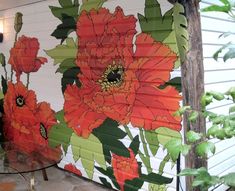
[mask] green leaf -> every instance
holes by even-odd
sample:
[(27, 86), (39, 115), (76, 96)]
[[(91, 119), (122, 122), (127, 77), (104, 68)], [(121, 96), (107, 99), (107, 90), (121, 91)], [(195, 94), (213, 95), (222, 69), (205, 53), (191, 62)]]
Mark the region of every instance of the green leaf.
[(168, 178), (161, 175), (159, 174), (151, 173), (147, 175), (143, 174), (142, 174), (140, 178), (145, 182), (147, 182), (160, 185), (165, 184), (170, 184), (173, 180), (173, 178)]
[[(117, 155), (127, 157), (127, 158), (131, 156), (130, 155), (129, 151), (126, 147), (119, 139), (123, 139), (127, 134), (119, 128), (119, 126), (118, 122), (111, 119), (107, 118), (98, 128), (94, 129), (92, 133), (97, 137), (104, 146), (103, 149), (105, 150), (103, 151), (105, 154), (105, 158), (107, 162), (111, 163), (111, 152)], [(111, 128), (111, 132), (110, 130)]]
[(173, 139), (169, 141), (165, 146), (165, 147), (167, 150), (167, 151), (170, 155), (173, 162), (175, 162), (178, 158), (181, 151), (182, 145), (182, 141), (179, 139)]
[(69, 85), (76, 84), (78, 88), (79, 87), (80, 88), (81, 87), (81, 83), (78, 77), (78, 75), (80, 72), (80, 68), (76, 67), (72, 67), (74, 68), (70, 68), (63, 73), (63, 76), (61, 80), (61, 81), (62, 90), (63, 94), (66, 89), (68, 84)]
[(213, 96), (209, 94), (205, 93), (201, 98), (201, 102), (202, 108), (204, 108), (208, 105), (213, 102)]
[(231, 42), (228, 43), (224, 45), (214, 53), (213, 57), (217, 62), (220, 52), (221, 54), (223, 50), (227, 48), (231, 45)]
[(159, 148), (158, 135), (158, 134), (153, 131), (144, 131), (146, 140), (153, 155), (155, 156)]
[(5, 64), (6, 66), (5, 57), (3, 53), (0, 53), (0, 63), (4, 68)]
[(213, 125), (213, 126), (209, 128), (207, 132), (207, 136), (211, 136), (215, 137), (217, 133), (220, 129), (218, 125)]
[(159, 127), (161, 128), (156, 129), (155, 132), (157, 134), (157, 138), (160, 144), (164, 146), (171, 140), (173, 139), (174, 140), (176, 139), (180, 141), (181, 143), (182, 137), (180, 133), (180, 132), (164, 127)]
[(191, 109), (191, 106), (184, 106), (180, 108), (179, 107), (178, 112), (177, 110), (174, 114), (175, 116), (179, 116), (183, 115), (186, 111)]
[(202, 134), (194, 132), (195, 131), (189, 131), (188, 133), (187, 131), (186, 137), (188, 142), (193, 143), (194, 143), (202, 138)]
[(81, 13), (84, 9), (85, 10), (88, 12), (92, 9), (98, 10), (98, 9), (102, 7), (102, 5), (108, 0), (83, 0), (83, 1), (80, 11)]
[(106, 180), (107, 179), (103, 177), (99, 177), (100, 180), (104, 186), (108, 188), (113, 189), (112, 185)]
[(223, 93), (212, 91), (208, 93), (213, 96), (213, 98), (219, 101), (223, 100), (225, 98)]
[(167, 82), (163, 85), (158, 88), (163, 89), (167, 87), (168, 86), (172, 86), (176, 88), (179, 92), (182, 92), (181, 77), (176, 77)]
[(196, 111), (194, 111), (190, 113), (188, 120), (191, 122), (196, 122), (197, 118), (198, 120), (199, 113)]
[(138, 14), (138, 17), (140, 24), (142, 32), (146, 33), (151, 34), (152, 37), (157, 41), (163, 42), (169, 35), (172, 31), (172, 25), (173, 19), (172, 14), (173, 10), (171, 8), (169, 11), (168, 10), (164, 16), (161, 14), (161, 10), (160, 5), (157, 0), (145, 0), (145, 6), (144, 15)]
[[(164, 39), (163, 44), (165, 44), (169, 46), (174, 53), (176, 53), (178, 58), (177, 59), (174, 64), (174, 68), (179, 68), (181, 64), (180, 62), (179, 53), (178, 47), (176, 43), (176, 37), (174, 29), (174, 25), (172, 23), (172, 31), (167, 38)], [(180, 87), (181, 89), (181, 82), (180, 84), (176, 81), (177, 84), (175, 84), (176, 89), (180, 92), (181, 92)], [(177, 77), (175, 78), (179, 78), (181, 77)]]
[(182, 145), (181, 147), (181, 151), (182, 155), (186, 156), (189, 152), (191, 148), (191, 146), (189, 145)]
[(87, 139), (85, 139), (82, 137), (77, 136), (75, 133), (73, 133), (71, 139), (71, 143), (74, 160), (76, 161), (81, 158), (81, 161), (84, 168), (89, 178), (92, 179), (94, 171), (95, 160), (103, 169), (106, 169), (106, 163), (103, 152), (103, 146), (99, 140), (100, 139), (96, 138), (92, 133)]
[(167, 189), (166, 185), (159, 185), (150, 183), (148, 187), (148, 191), (167, 191)]
[(233, 106), (229, 108), (229, 113), (234, 113), (235, 111), (235, 106)]
[(197, 169), (186, 168), (182, 170), (181, 171), (178, 175), (179, 176), (195, 176), (199, 174)]
[(129, 147), (134, 153), (136, 156), (139, 150), (140, 141), (139, 140), (139, 136), (137, 136), (139, 135), (135, 136), (131, 143)]
[(229, 48), (229, 49), (225, 54), (223, 57), (223, 61), (225, 62), (229, 59), (231, 59), (235, 58), (235, 47), (231, 48)]
[(4, 97), (3, 91), (0, 89), (0, 99), (1, 101)]
[(68, 35), (76, 30), (76, 20), (72, 17), (65, 14), (62, 14), (62, 24), (59, 24), (56, 29), (55, 29), (51, 35), (52, 36), (53, 36), (57, 39), (61, 39), (61, 44), (63, 43), (66, 38), (68, 38)]
[(235, 87), (232, 87), (224, 94), (229, 95), (233, 98), (234, 101), (235, 99)]
[(224, 140), (225, 136), (226, 138), (226, 133), (224, 129), (219, 129), (216, 133), (216, 138), (221, 139), (219, 140)]
[(226, 175), (222, 177), (221, 177), (225, 184), (232, 187), (235, 187), (235, 173), (230, 173)]
[(63, 16), (61, 15), (67, 15), (74, 18), (76, 20), (77, 20), (78, 14), (79, 5), (78, 0), (74, 0), (74, 3), (72, 3), (72, 0), (59, 0), (61, 7), (59, 7), (49, 6), (49, 9), (50, 7), (52, 13), (54, 16), (62, 21), (63, 20)]
[(130, 180), (126, 180), (124, 186), (124, 190), (127, 191), (135, 191), (139, 190), (142, 186), (144, 182), (142, 179), (137, 178)]
[(211, 120), (213, 123), (214, 124), (219, 124), (224, 123), (226, 117), (224, 115), (220, 115), (216, 117)]
[(174, 28), (176, 36), (176, 40), (179, 52), (181, 63), (185, 61), (186, 55), (186, 54), (188, 51), (189, 47), (188, 43), (189, 37), (187, 29), (187, 20), (185, 16), (184, 15), (185, 13), (183, 5), (182, 5), (179, 3), (175, 3), (174, 7), (173, 8), (174, 27)]
[(228, 13), (231, 9), (231, 7), (227, 5), (223, 6), (216, 5), (212, 5), (208, 7), (207, 7), (201, 10), (204, 12), (212, 12), (210, 11), (223, 12)]
[(213, 144), (215, 143), (209, 142), (203, 142), (199, 144), (196, 146), (196, 152), (199, 156), (204, 157), (208, 157), (206, 156), (210, 153), (214, 154), (216, 149), (215, 145)]
[(45, 51), (47, 55), (54, 59), (54, 64), (58, 64), (63, 62), (64, 60), (69, 59), (76, 59), (77, 50), (77, 46), (73, 38), (67, 38), (65, 42), (65, 44), (59, 45), (57, 45), (54, 49), (48, 50)]
[(104, 175), (108, 177), (109, 179), (110, 177), (110, 179), (116, 188), (119, 190), (120, 188), (119, 184), (117, 182), (115, 176), (114, 178), (113, 169), (110, 167), (109, 167), (105, 169), (104, 169), (100, 167), (95, 166), (96, 169)]
[(48, 138), (49, 136), (48, 142), (49, 140), (49, 146), (54, 148), (60, 145), (62, 145), (63, 148), (66, 154), (67, 150), (67, 149), (70, 144), (70, 139), (72, 135), (73, 131), (71, 128), (69, 128), (64, 120), (64, 111), (62, 110), (56, 113), (56, 119), (58, 120), (58, 124), (57, 124), (53, 126), (52, 127), (48, 133)]
[(8, 86), (7, 85), (7, 81), (2, 75), (1, 78), (2, 91), (4, 95), (7, 93)]
[(69, 58), (67, 59), (66, 59), (60, 64), (58, 69), (55, 71), (63, 74), (66, 70), (67, 70), (71, 68), (76, 67), (75, 60), (74, 58)]

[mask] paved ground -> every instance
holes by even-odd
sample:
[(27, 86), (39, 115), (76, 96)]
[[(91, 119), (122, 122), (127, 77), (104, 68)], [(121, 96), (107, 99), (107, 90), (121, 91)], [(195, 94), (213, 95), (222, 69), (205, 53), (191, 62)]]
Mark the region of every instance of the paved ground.
[[(112, 191), (109, 189), (107, 189), (100, 185), (84, 179), (67, 172), (66, 172), (55, 167), (50, 167), (52, 168), (47, 169), (47, 173), (49, 180), (50, 181), (44, 181), (40, 170), (35, 173), (35, 179), (36, 191)], [(0, 191), (25, 191), (29, 190), (29, 184), (30, 174), (24, 174), (24, 175), (27, 179), (27, 181), (23, 179), (20, 175), (0, 175)]]

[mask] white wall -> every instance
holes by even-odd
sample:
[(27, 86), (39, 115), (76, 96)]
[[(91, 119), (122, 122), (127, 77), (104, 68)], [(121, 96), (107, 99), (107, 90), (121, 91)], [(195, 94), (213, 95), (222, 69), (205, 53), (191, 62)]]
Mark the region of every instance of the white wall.
[[(235, 36), (233, 35), (229, 38), (217, 38), (224, 32), (235, 32), (235, 23), (230, 21), (227, 15), (222, 13), (214, 12), (202, 12), (201, 15), (202, 30), (203, 46), (204, 62), (205, 76), (205, 90), (208, 91), (212, 90), (221, 92), (225, 92), (227, 90), (231, 87), (235, 85), (235, 64), (234, 60), (228, 60), (225, 64), (222, 59), (220, 57), (217, 63), (212, 56), (222, 45), (232, 40)], [(213, 142), (215, 142), (217, 150), (215, 155), (209, 158), (208, 163), (209, 172), (214, 175), (218, 175), (221, 176), (230, 172), (235, 172), (235, 138), (227, 140), (221, 141), (215, 139)], [(228, 109), (231, 105), (231, 102), (218, 102), (208, 107), (211, 111), (221, 113), (228, 114)], [(205, 0), (201, 1), (201, 8), (207, 7), (213, 3), (219, 4), (219, 0)], [(225, 185), (219, 187), (214, 190), (220, 190), (222, 191), (226, 189)]]

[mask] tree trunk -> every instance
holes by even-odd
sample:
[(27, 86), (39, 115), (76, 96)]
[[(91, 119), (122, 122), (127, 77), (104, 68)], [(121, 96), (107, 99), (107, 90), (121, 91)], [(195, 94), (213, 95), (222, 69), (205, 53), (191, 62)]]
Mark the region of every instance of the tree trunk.
[[(204, 76), (203, 59), (202, 46), (201, 27), (199, 9), (199, 0), (179, 0), (180, 3), (184, 5), (185, 9), (185, 14), (188, 21), (189, 45), (189, 51), (186, 56), (185, 62), (181, 64), (182, 82), (183, 104), (192, 106), (193, 109), (197, 110), (201, 110), (200, 98), (204, 92)], [(204, 117), (200, 116), (196, 122), (197, 123), (189, 124), (188, 119), (188, 115), (186, 114), (183, 119), (184, 133), (185, 135), (190, 130), (196, 131), (204, 134), (206, 130)], [(195, 153), (195, 149), (194, 147), (186, 158), (186, 168), (198, 168), (203, 166), (207, 168), (207, 161), (199, 158), (197, 156)], [(192, 190), (192, 184), (193, 178), (191, 177), (186, 177), (186, 190)], [(193, 190), (199, 190), (198, 188)]]

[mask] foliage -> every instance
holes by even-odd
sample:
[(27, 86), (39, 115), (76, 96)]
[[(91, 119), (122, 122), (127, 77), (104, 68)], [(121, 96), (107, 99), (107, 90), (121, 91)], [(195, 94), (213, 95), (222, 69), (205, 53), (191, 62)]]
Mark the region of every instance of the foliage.
[(164, 15), (162, 15), (160, 5), (157, 0), (146, 0), (145, 3), (145, 15), (138, 14), (138, 16), (140, 24), (142, 31), (151, 35), (156, 41), (160, 41), (160, 42), (164, 41), (164, 39), (168, 37), (172, 30), (173, 16), (172, 17), (173, 10), (171, 9)]
[(189, 38), (187, 28), (187, 20), (185, 16), (184, 15), (184, 6), (179, 3), (175, 3), (174, 7), (173, 8), (174, 27), (176, 38), (176, 39), (179, 52), (180, 60), (182, 62), (186, 61), (185, 60), (186, 54), (187, 53), (189, 48), (188, 45), (188, 40)]
[(61, 7), (59, 7), (49, 6), (53, 15), (60, 20), (61, 20), (62, 23), (57, 26), (57, 27), (51, 35), (58, 39), (61, 39), (61, 45), (66, 38), (67, 38), (70, 33), (76, 30), (76, 21), (78, 16), (79, 4), (78, 0), (59, 0)]
[[(210, 122), (209, 128), (207, 130), (205, 135), (200, 134), (196, 132), (190, 131), (187, 134), (187, 142), (191, 145), (196, 148), (196, 154), (200, 157), (208, 157), (208, 155), (215, 153), (216, 147), (214, 143), (209, 140), (216, 138), (222, 140), (231, 138), (235, 136), (235, 108), (234, 104), (235, 100), (235, 87), (231, 87), (229, 90), (224, 93), (212, 91), (211, 92), (207, 92), (201, 97), (201, 101), (202, 111), (195, 111), (189, 106), (184, 107), (175, 114), (177, 115), (181, 115), (186, 112), (189, 116), (189, 124), (195, 122), (200, 115)], [(235, 173), (231, 173), (221, 177), (217, 176), (213, 176), (209, 174), (206, 168), (203, 167), (198, 169), (186, 169), (182, 170), (179, 176), (195, 176), (192, 186), (195, 187), (200, 187), (201, 190), (207, 190), (211, 187), (221, 183), (234, 188), (235, 186)], [(234, 13), (235, 3), (231, 0), (219, 0), (221, 4), (217, 5), (213, 4), (203, 9), (202, 11), (207, 12), (213, 11), (218, 12), (224, 13), (230, 17), (231, 21), (235, 21), (235, 17)], [(233, 105), (229, 109), (227, 113), (223, 115), (211, 112), (206, 109), (208, 105), (209, 105), (215, 101), (223, 101), (225, 100), (230, 100)], [(233, 43), (229, 42), (216, 51), (213, 56), (216, 61), (219, 57), (223, 53), (223, 61), (225, 62), (229, 59), (235, 58), (235, 47)], [(226, 32), (219, 36), (219, 38), (223, 37), (225, 38), (231, 35), (231, 32)]]
[(56, 117), (58, 122), (58, 124), (54, 125), (49, 132), (49, 146), (54, 148), (58, 146), (58, 145), (62, 145), (64, 151), (67, 152), (68, 147), (70, 143), (70, 138), (73, 132), (73, 130), (67, 126), (66, 122), (64, 120), (64, 111), (62, 110), (56, 113)]
[[(203, 9), (202, 10), (202, 11), (207, 12), (212, 12), (210, 11), (217, 12), (221, 12), (225, 14), (232, 20), (230, 21), (235, 21), (235, 16), (234, 12), (235, 4), (233, 0), (219, 0), (221, 3), (221, 5), (216, 5), (214, 4)], [(220, 54), (223, 54), (223, 58), (224, 62), (228, 60), (229, 59), (235, 58), (235, 47), (233, 43), (231, 42), (229, 42), (216, 51), (213, 56), (215, 60), (218, 60)], [(225, 38), (233, 34), (229, 32), (226, 32), (219, 36), (220, 38), (223, 37)]]
[(74, 132), (71, 137), (70, 143), (71, 143), (73, 155), (74, 160), (76, 161), (79, 159), (81, 159), (82, 164), (88, 176), (88, 177), (92, 179), (94, 171), (95, 162), (96, 162), (104, 169), (106, 169), (106, 164), (103, 152), (103, 146), (101, 142), (100, 142), (98, 138), (91, 134), (87, 139), (77, 136)]
[[(182, 115), (187, 113), (189, 117), (189, 123), (191, 124), (195, 122), (200, 115), (205, 117), (206, 120), (210, 122), (206, 133), (204, 134), (199, 133), (192, 131), (187, 132), (186, 136), (187, 142), (184, 146), (189, 146), (189, 150), (194, 147), (196, 148), (196, 154), (200, 157), (207, 158), (210, 154), (215, 154), (216, 150), (216, 146), (210, 139), (216, 138), (222, 140), (231, 138), (235, 136), (235, 107), (234, 105), (230, 107), (228, 113), (223, 115), (219, 114), (213, 113), (207, 110), (206, 107), (215, 101), (220, 101), (229, 100), (234, 104), (235, 87), (231, 87), (229, 90), (224, 93), (212, 91), (204, 94), (201, 99), (202, 111), (198, 111), (194, 110), (189, 106), (185, 106), (180, 109), (175, 113), (178, 115)], [(186, 169), (182, 170), (179, 176), (194, 176), (195, 178), (192, 185), (194, 188), (199, 186), (201, 190), (207, 190), (209, 187), (214, 186), (219, 183), (222, 183), (234, 187), (235, 177), (233, 173), (231, 176), (222, 176), (224, 177), (214, 176), (210, 175), (206, 169), (202, 167), (198, 169)], [(169, 143), (169, 153), (178, 153), (183, 151), (178, 148), (183, 147), (179, 143), (175, 142), (171, 142), (173, 143)], [(172, 149), (174, 143), (177, 149)], [(187, 150), (183, 153), (186, 154)]]

